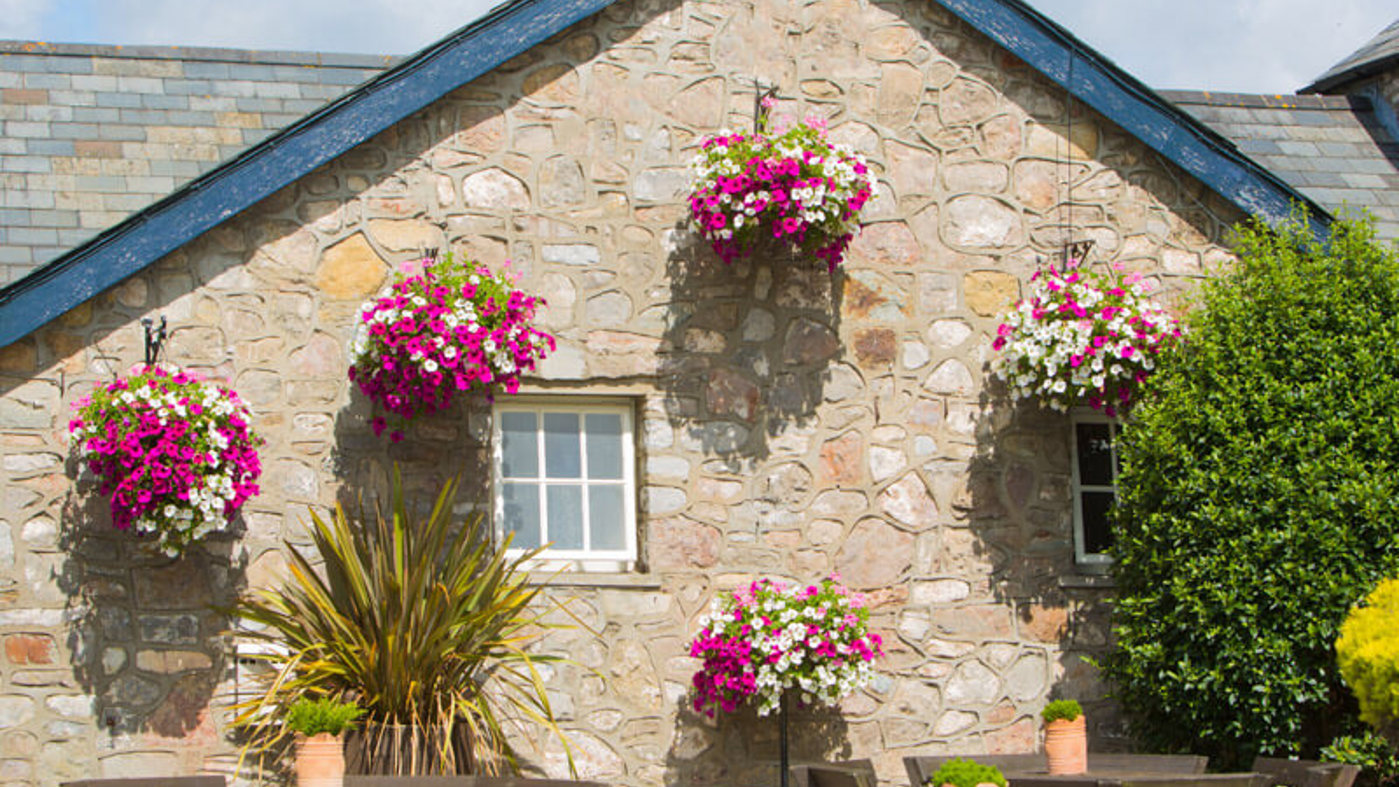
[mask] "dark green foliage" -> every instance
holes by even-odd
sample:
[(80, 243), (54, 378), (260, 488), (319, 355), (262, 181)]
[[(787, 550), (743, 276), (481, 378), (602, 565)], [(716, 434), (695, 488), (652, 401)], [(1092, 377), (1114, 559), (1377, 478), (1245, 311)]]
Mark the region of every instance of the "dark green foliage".
[(1399, 782), (1399, 756), (1386, 738), (1370, 730), (1366, 730), (1362, 734), (1342, 736), (1321, 750), (1321, 758), (1326, 761), (1345, 763), (1359, 766), (1361, 771), (1356, 780), (1355, 787), (1392, 787)]
[(365, 711), (353, 703), (342, 703), (330, 698), (310, 699), (303, 698), (295, 702), (288, 711), (285, 724), (292, 732), (299, 733), (308, 737), (323, 733), (339, 736), (343, 732), (354, 727), (355, 722)]
[(1138, 739), (1155, 748), (1209, 754), (1215, 767), (1245, 767), (1256, 753), (1314, 755), (1355, 712), (1337, 672), (1333, 646), (1346, 611), (1397, 564), (1399, 527), (1399, 261), (1375, 242), (1367, 223), (1338, 222), (1324, 247), (1297, 221), (1274, 232), (1255, 224), (1238, 231), (1235, 249), (1241, 259), (1231, 273), (1207, 284), (1190, 318), (1186, 346), (1163, 361), (1122, 437), (1115, 575), (1118, 587), (1116, 647), (1103, 664)]
[(1043, 721), (1047, 723), (1059, 720), (1073, 721), (1083, 714), (1081, 705), (1075, 700), (1056, 700), (1048, 703), (1042, 711)]
[(1000, 770), (993, 766), (980, 764), (970, 759), (955, 758), (945, 763), (925, 784), (935, 787), (950, 783), (956, 787), (975, 787), (980, 784), (988, 783), (1006, 787), (1007, 782)]

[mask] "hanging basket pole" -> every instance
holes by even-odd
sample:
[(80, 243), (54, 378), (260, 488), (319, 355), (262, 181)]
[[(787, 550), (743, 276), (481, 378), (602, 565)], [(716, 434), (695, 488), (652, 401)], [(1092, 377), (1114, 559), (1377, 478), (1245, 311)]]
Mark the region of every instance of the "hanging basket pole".
[(780, 787), (789, 787), (789, 766), (788, 721), (788, 703), (787, 692), (783, 692), (779, 702), (779, 726), (780, 778)]

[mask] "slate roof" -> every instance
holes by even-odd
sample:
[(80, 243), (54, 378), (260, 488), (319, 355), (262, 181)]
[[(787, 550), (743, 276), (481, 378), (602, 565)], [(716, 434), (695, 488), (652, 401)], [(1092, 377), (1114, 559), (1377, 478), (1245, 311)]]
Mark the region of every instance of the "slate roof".
[(61, 255), (139, 210), (392, 65), (398, 58), (361, 55), (171, 47), (129, 47), (0, 41), (0, 286)]
[(1233, 142), (1242, 152), (1336, 215), (1348, 209), (1364, 209), (1373, 214), (1379, 234), (1386, 239), (1399, 239), (1399, 140), (1390, 134), (1377, 116), (1369, 98), (1361, 96), (1262, 95), (1164, 90), (1161, 94)]
[(1320, 93), (1331, 92), (1347, 83), (1359, 80), (1389, 68), (1399, 63), (1399, 20), (1396, 20), (1363, 46), (1333, 66), (1311, 84), (1301, 89), (1299, 93)]

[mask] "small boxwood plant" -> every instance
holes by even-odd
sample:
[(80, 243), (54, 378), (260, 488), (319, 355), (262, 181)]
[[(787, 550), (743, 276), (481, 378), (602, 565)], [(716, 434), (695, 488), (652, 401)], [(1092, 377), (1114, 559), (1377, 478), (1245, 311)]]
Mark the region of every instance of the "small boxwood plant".
[(1068, 699), (1066, 700), (1057, 700), (1049, 702), (1042, 711), (1042, 717), (1045, 723), (1061, 720), (1072, 721), (1084, 714), (1080, 703), (1075, 700)]
[(993, 766), (980, 764), (970, 759), (955, 758), (942, 765), (936, 773), (924, 783), (930, 787), (940, 787), (945, 784), (950, 784), (956, 787), (973, 787), (985, 783), (993, 784), (999, 787), (1006, 787), (1007, 782), (1001, 771)]
[(292, 732), (311, 737), (325, 732), (338, 737), (343, 732), (354, 727), (357, 719), (364, 713), (363, 709), (353, 703), (344, 703), (328, 698), (321, 698), (314, 700), (306, 699), (298, 700), (289, 708), (285, 721), (286, 725)]

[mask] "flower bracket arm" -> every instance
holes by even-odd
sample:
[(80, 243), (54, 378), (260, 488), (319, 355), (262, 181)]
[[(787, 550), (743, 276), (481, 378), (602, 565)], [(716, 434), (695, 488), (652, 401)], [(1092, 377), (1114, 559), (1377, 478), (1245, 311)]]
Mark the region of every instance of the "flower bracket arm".
[(144, 330), (144, 362), (146, 366), (152, 366), (156, 363), (163, 348), (167, 335), (167, 318), (162, 314), (159, 324), (155, 325), (153, 318), (145, 317), (140, 320)]

